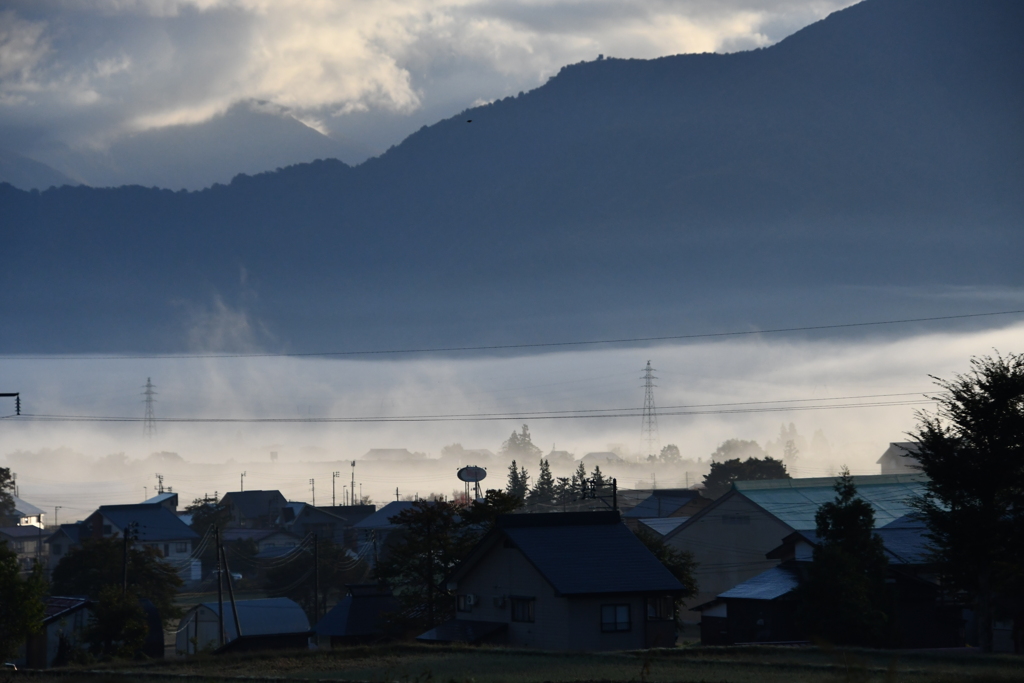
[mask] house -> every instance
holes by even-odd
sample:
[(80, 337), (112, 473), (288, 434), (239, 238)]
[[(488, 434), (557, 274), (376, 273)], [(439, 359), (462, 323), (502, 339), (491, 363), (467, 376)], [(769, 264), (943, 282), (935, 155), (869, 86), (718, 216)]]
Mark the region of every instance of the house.
[[(283, 645), (305, 647), (311, 633), (308, 619), (303, 609), (295, 602), (286, 597), (236, 601), (238, 620), (243, 639), (255, 646), (270, 649)], [(187, 655), (217, 650), (221, 647), (220, 636), (220, 607), (217, 602), (198, 604), (188, 611), (179, 622), (175, 643), (177, 653)], [(223, 602), (225, 645), (239, 638), (231, 603), (227, 598)]]
[(84, 598), (52, 596), (45, 599), (44, 604), (43, 628), (39, 633), (29, 636), (26, 644), (24, 664), (27, 668), (42, 669), (67, 663), (67, 659), (73, 650), (83, 646), (86, 628), (92, 620), (92, 602)]
[(33, 526), (41, 528), (45, 528), (45, 515), (44, 511), (16, 496), (12, 496), (14, 505), (14, 509), (6, 521), (3, 522), (5, 526)]
[(54, 569), (67, 552), (81, 544), (85, 529), (81, 523), (61, 524), (58, 529), (45, 538), (44, 543), (49, 549), (46, 554), (48, 558), (47, 569), (51, 575)]
[(579, 461), (589, 468), (596, 466), (600, 466), (616, 464), (623, 464), (625, 461), (617, 454), (613, 452), (591, 452), (583, 456)]
[(915, 456), (918, 450), (918, 445), (913, 442), (892, 442), (876, 463), (881, 466), (881, 474), (906, 474), (920, 472), (919, 464)]
[(337, 646), (376, 640), (384, 637), (386, 632), (386, 621), (389, 614), (398, 613), (399, 603), (387, 587), (374, 584), (358, 584), (347, 586), (347, 595), (314, 626), (319, 647)]
[[(814, 549), (821, 542), (813, 532), (797, 531), (784, 538), (781, 545), (766, 554), (768, 559), (779, 560), (780, 564), (719, 594), (715, 599), (696, 607), (701, 613), (701, 638), (703, 644), (718, 645), (753, 643), (806, 641), (808, 637), (799, 624), (796, 590), (807, 577)], [(875, 531), (883, 542), (889, 563), (886, 583), (891, 606), (889, 633), (893, 646), (913, 648), (959, 647), (964, 644), (961, 607), (944, 600), (928, 556), (925, 525), (909, 517), (902, 517)]]
[(179, 501), (178, 494), (170, 491), (158, 493), (158, 494), (142, 502), (142, 504), (147, 505), (157, 504), (165, 507), (174, 514), (178, 515), (178, 505)]
[[(185, 580), (201, 580), (201, 564), (199, 559), (192, 557), (193, 545), (200, 540), (200, 536), (182, 521), (161, 502), (153, 503), (102, 506), (80, 523), (82, 528), (78, 532), (81, 539), (92, 537), (122, 537), (129, 525), (137, 525), (132, 529), (135, 544), (154, 548), (163, 559), (172, 563)], [(53, 546), (55, 534), (48, 541)]]
[(282, 511), (287, 504), (285, 497), (278, 490), (255, 490), (240, 492), (229, 492), (222, 497), (220, 503), (230, 511), (231, 519), (229, 526), (243, 528), (272, 528), (281, 515)]
[[(683, 522), (679, 518), (689, 518), (708, 505), (712, 503), (710, 499), (703, 497), (699, 491), (688, 489), (663, 489), (651, 491), (635, 505), (623, 513), (623, 518), (628, 527), (635, 532), (644, 524), (646, 528), (671, 530)], [(646, 522), (673, 517), (678, 520), (675, 524), (656, 524), (652, 525)]]
[(335, 515), (345, 520), (343, 540), (345, 547), (354, 550), (358, 550), (358, 533), (353, 527), (374, 513), (377, 509), (375, 505), (365, 505), (320, 506), (320, 509)]
[(345, 539), (345, 530), (348, 525), (345, 519), (322, 508), (315, 507), (303, 502), (288, 502), (282, 510), (281, 516), (278, 520), (278, 525), (300, 539), (308, 534), (315, 534), (319, 539), (343, 544)]
[(504, 515), (449, 578), (448, 587), (457, 594), (457, 616), (418, 637), (427, 642), (484, 641), (517, 646), (564, 650), (621, 650), (673, 645), (676, 641), (674, 599), (685, 590), (682, 585), (622, 522), (618, 511)]
[(37, 561), (45, 566), (45, 536), (42, 528), (35, 526), (25, 525), (27, 526), (0, 527), (0, 542), (5, 542), (8, 549), (16, 553), (19, 566), (22, 572), (30, 572)]
[(299, 545), (302, 539), (286, 531), (275, 529), (250, 529), (230, 528), (222, 531), (221, 536), (222, 542), (226, 545), (240, 541), (252, 541), (256, 547), (257, 557), (273, 557), (285, 554)]
[[(794, 531), (812, 530), (816, 527), (815, 516), (820, 505), (835, 500), (834, 478), (808, 478), (734, 482), (732, 489), (664, 536), (664, 541), (674, 548), (690, 552), (699, 565), (696, 571), (700, 593), (688, 604), (699, 605), (707, 603), (731, 588), (776, 566), (779, 562), (766, 556)], [(853, 477), (859, 496), (873, 506), (877, 526), (883, 526), (909, 513), (909, 498), (923, 491), (925, 477), (919, 474), (909, 475), (874, 475)], [(694, 612), (685, 617), (694, 621), (701, 617)]]
[(353, 528), (356, 533), (357, 552), (360, 556), (368, 559), (375, 566), (377, 557), (385, 552), (385, 544), (390, 534), (399, 528), (390, 521), (392, 517), (411, 508), (415, 504), (411, 501), (393, 501), (357, 523)]

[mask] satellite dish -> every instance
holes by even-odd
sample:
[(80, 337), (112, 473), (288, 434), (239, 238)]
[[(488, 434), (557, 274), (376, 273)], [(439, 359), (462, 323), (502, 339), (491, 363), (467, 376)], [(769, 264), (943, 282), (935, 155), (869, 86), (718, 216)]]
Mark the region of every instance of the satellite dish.
[(471, 483), (479, 482), (486, 478), (486, 471), (484, 468), (476, 466), (465, 466), (458, 470), (457, 475), (460, 480), (464, 482)]

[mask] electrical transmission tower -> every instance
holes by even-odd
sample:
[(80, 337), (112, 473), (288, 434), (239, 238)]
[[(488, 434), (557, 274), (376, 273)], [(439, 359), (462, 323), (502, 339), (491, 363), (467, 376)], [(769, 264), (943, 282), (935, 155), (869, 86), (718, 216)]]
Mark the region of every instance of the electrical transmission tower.
[(657, 456), (657, 448), (659, 444), (659, 438), (653, 388), (657, 385), (653, 382), (658, 378), (653, 375), (654, 370), (648, 360), (643, 376), (645, 392), (641, 438), (647, 445), (649, 456)]
[(155, 401), (154, 397), (157, 393), (154, 386), (151, 381), (151, 378), (147, 378), (147, 382), (143, 392), (145, 408), (144, 426), (143, 430), (146, 437), (153, 437), (156, 432), (156, 424), (154, 410), (154, 405)]

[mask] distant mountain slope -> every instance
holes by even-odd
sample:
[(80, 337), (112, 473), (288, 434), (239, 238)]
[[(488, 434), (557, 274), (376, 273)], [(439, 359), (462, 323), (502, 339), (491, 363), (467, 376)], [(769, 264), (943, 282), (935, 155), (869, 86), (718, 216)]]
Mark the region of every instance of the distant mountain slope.
[(743, 325), (943, 311), (948, 302), (892, 294), (949, 285), (1023, 287), (1024, 131), (1024, 4), (1010, 0), (868, 0), (812, 25), (770, 48), (728, 55), (687, 55), (651, 60), (605, 60), (568, 66), (540, 89), (475, 109), (421, 130), (385, 154), (354, 168), (333, 160), (299, 165), (196, 193), (68, 188), (35, 195), (0, 190), (0, 211), (24, 226), (4, 256), (5, 275), (22, 295), (0, 302), (6, 326), (2, 349), (168, 349), (248, 343), (293, 348), (446, 344), (586, 336), (636, 336), (682, 325)]
[(372, 155), (371, 151), (351, 142), (340, 142), (326, 136), (282, 112), (251, 102), (236, 105), (225, 113), (200, 124), (178, 125), (144, 131), (118, 140), (107, 151), (75, 150), (65, 147), (36, 150), (34, 155), (95, 187), (115, 187), (125, 185), (197, 190), (219, 183), (228, 183), (238, 173), (254, 174), (321, 158), (337, 158), (349, 163), (358, 163)]
[(67, 176), (47, 165), (8, 150), (0, 149), (0, 182), (6, 182), (21, 190), (44, 189), (66, 185), (76, 185), (77, 183)]

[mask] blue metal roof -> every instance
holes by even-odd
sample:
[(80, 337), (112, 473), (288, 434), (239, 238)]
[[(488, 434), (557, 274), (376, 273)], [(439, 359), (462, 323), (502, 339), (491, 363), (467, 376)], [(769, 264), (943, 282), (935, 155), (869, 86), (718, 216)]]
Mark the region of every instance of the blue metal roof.
[(690, 517), (667, 517), (665, 518), (658, 518), (640, 519), (639, 522), (653, 531), (663, 536), (673, 531), (687, 521)]
[(931, 562), (929, 540), (925, 535), (927, 531), (927, 526), (923, 521), (916, 517), (908, 515), (900, 518), (875, 531), (882, 539), (886, 550), (890, 556), (890, 562), (894, 564), (927, 564)]
[[(545, 513), (532, 515), (512, 515), (500, 517), (499, 528), (515, 545), (560, 595), (682, 591), (683, 586), (620, 520), (617, 513)], [(511, 522), (525, 526), (510, 526)]]
[(668, 517), (700, 495), (696, 491), (689, 495), (679, 495), (663, 496), (656, 494), (652, 494), (628, 511), (622, 514), (626, 518), (645, 518)]
[(145, 542), (194, 540), (200, 538), (198, 534), (185, 524), (173, 513), (166, 508), (158, 505), (114, 505), (110, 506), (101, 506), (97, 511), (120, 529), (125, 529), (129, 523), (138, 523), (138, 540)]
[(716, 596), (720, 599), (739, 599), (772, 600), (783, 596), (795, 589), (799, 584), (799, 577), (794, 570), (783, 566), (779, 566), (768, 570)]
[[(287, 598), (270, 598), (264, 599), (236, 601), (239, 620), (243, 636), (266, 635), (309, 632), (310, 628), (308, 619), (302, 608), (295, 602)], [(231, 601), (224, 599), (224, 623), (227, 637), (231, 639), (236, 637)], [(199, 605), (212, 611), (215, 615), (219, 615), (218, 602), (210, 602)]]
[(14, 515), (24, 517), (45, 515), (44, 511), (16, 496), (12, 496), (14, 504)]
[[(816, 528), (815, 515), (821, 505), (835, 500), (834, 478), (808, 478), (733, 482), (735, 490), (795, 530)], [(911, 512), (908, 502), (912, 496), (923, 492), (926, 479), (922, 474), (907, 475), (877, 475), (853, 477), (858, 496), (870, 504), (875, 512), (876, 527), (881, 527)]]
[(394, 525), (388, 520), (392, 517), (412, 507), (415, 503), (411, 501), (393, 501), (355, 524), (353, 528), (370, 530), (373, 529), (384, 529), (392, 527)]

